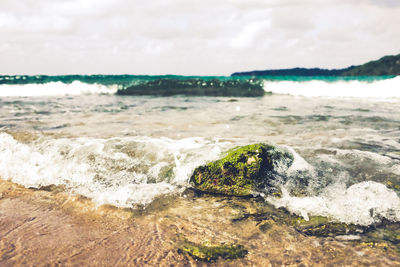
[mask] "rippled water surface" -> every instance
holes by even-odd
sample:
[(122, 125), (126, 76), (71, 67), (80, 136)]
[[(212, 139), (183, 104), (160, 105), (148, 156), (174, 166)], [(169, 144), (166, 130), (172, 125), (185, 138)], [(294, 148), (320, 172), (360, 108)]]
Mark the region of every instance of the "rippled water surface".
[[(398, 78), (360, 84), (359, 81), (323, 83), (319, 81), (287, 82), (266, 82), (265, 89), (276, 93), (254, 98), (204, 97), (174, 96), (170, 97), (144, 96), (116, 96), (114, 87), (76, 82), (69, 84), (0, 85), (0, 206), (0, 230), (20, 223), (29, 226), (20, 227), (0, 243), (0, 261), (14, 259), (13, 253), (19, 257), (40, 244), (55, 243), (51, 236), (37, 237), (31, 234), (49, 228), (59, 229), (65, 241), (65, 250), (78, 251), (81, 243), (90, 243), (92, 239), (111, 240), (109, 244), (98, 242), (93, 248), (107, 251), (107, 246), (118, 247), (120, 254), (129, 253), (122, 259), (111, 256), (97, 263), (111, 262), (141, 265), (150, 262), (154, 265), (168, 263), (197, 264), (194, 260), (178, 252), (182, 242), (241, 243), (250, 253), (243, 259), (225, 264), (233, 266), (329, 263), (339, 265), (389, 265), (399, 263), (400, 178), (400, 99), (391, 93)], [(293, 154), (295, 162), (278, 173), (287, 179), (278, 185), (282, 193), (280, 197), (259, 193), (258, 198), (246, 199), (217, 196), (198, 196), (190, 189), (189, 178), (196, 167), (219, 158), (230, 148), (260, 142), (272, 144)], [(296, 220), (314, 220), (322, 216), (332, 223), (354, 225), (366, 231), (311, 237), (291, 224)], [(87, 231), (91, 211), (117, 215), (116, 221), (94, 233)], [(43, 250), (37, 260), (50, 257), (52, 262), (75, 262), (74, 252), (62, 261), (60, 252), (52, 258)], [(15, 245), (13, 240), (28, 234), (30, 242)], [(53, 85), (62, 93), (46, 94)], [(115, 232), (124, 237), (125, 243), (118, 244)], [(382, 98), (376, 92), (382, 84)], [(19, 213), (13, 213), (14, 206), (18, 206)], [(322, 83), (324, 91), (316, 90)], [(357, 90), (367, 90), (364, 96)], [(135, 227), (131, 227), (131, 218), (135, 221)], [(70, 219), (71, 212), (77, 216)]]
[[(265, 142), (287, 147), (295, 153), (297, 159), (288, 174), (295, 180), (299, 177), (308, 181), (307, 198), (297, 198), (289, 195), (275, 205), (285, 206), (297, 214), (329, 215), (346, 222), (355, 222), (357, 216), (362, 218), (361, 223), (368, 224), (382, 217), (400, 218), (398, 191), (388, 185), (400, 184), (400, 112), (400, 102), (395, 99), (329, 98), (282, 95), (268, 95), (258, 98), (194, 97), (134, 97), (133, 96), (98, 95), (23, 97), (5, 97), (0, 100), (0, 159), (0, 176), (30, 187), (38, 187), (52, 184), (65, 186), (70, 191), (88, 196), (99, 204), (110, 204), (123, 207), (149, 204), (154, 197), (182, 191), (187, 186), (191, 172), (195, 167), (217, 158), (229, 148), (250, 143)], [(354, 218), (342, 214), (345, 207), (355, 205)], [(389, 193), (392, 205), (384, 204)], [(373, 208), (378, 213), (375, 217), (368, 212)], [(362, 198), (375, 199), (370, 205)], [(286, 188), (294, 187), (297, 183), (287, 183)], [(351, 191), (354, 184), (358, 190), (356, 194)], [(367, 184), (361, 182), (377, 182)]]

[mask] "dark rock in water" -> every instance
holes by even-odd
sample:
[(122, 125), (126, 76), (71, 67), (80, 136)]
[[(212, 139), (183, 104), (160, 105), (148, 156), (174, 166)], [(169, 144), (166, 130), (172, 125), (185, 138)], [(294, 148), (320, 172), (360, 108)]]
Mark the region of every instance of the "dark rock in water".
[(298, 217), (293, 216), (291, 220), (287, 223), (292, 226), (299, 232), (306, 235), (311, 236), (326, 237), (330, 236), (351, 235), (355, 235), (363, 233), (367, 231), (368, 227), (353, 224), (349, 224), (338, 222), (334, 222), (330, 220), (326, 217), (320, 216), (313, 216), (308, 220)]
[(385, 222), (374, 230), (367, 233), (369, 243), (370, 242), (382, 242), (382, 240), (390, 243), (395, 245), (398, 249), (400, 252), (400, 223), (386, 222)]
[(204, 192), (238, 196), (248, 196), (262, 190), (267, 189), (270, 193), (276, 191), (276, 182), (286, 178), (279, 173), (279, 168), (286, 168), (290, 167), (293, 161), (293, 155), (288, 151), (265, 144), (254, 144), (236, 148), (230, 150), (224, 158), (199, 167), (195, 169), (190, 181), (195, 188)]
[(262, 81), (254, 79), (242, 80), (235, 79), (225, 80), (221, 80), (215, 79), (207, 80), (194, 78), (190, 79), (179, 79), (164, 78), (156, 80), (148, 81), (139, 84), (133, 85), (127, 88), (118, 90), (117, 95), (143, 95), (166, 96), (180, 95), (201, 96), (215, 96), (238, 97), (256, 97), (263, 96), (265, 93)]
[(231, 245), (227, 244), (217, 245), (211, 245), (203, 244), (205, 245), (200, 245), (190, 242), (185, 242), (179, 249), (180, 252), (184, 252), (188, 254), (192, 257), (197, 260), (208, 262), (215, 262), (218, 258), (229, 259), (233, 259), (242, 258), (249, 253), (242, 245)]

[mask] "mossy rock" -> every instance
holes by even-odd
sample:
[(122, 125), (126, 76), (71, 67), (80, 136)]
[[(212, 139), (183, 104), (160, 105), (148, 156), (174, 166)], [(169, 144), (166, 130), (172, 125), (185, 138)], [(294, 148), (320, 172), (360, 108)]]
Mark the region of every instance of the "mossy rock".
[(197, 189), (206, 192), (237, 196), (248, 196), (262, 190), (267, 189), (269, 193), (277, 192), (276, 184), (277, 180), (285, 180), (285, 177), (280, 174), (279, 169), (290, 167), (293, 162), (293, 156), (289, 151), (265, 144), (259, 143), (235, 148), (228, 151), (225, 157), (195, 169), (193, 174), (190, 179), (191, 184)]
[(242, 245), (232, 245), (228, 244), (214, 245), (206, 244), (200, 245), (190, 242), (185, 242), (179, 249), (180, 252), (184, 252), (188, 254), (195, 259), (201, 261), (210, 262), (214, 262), (220, 258), (225, 259), (233, 259), (242, 258), (249, 253)]

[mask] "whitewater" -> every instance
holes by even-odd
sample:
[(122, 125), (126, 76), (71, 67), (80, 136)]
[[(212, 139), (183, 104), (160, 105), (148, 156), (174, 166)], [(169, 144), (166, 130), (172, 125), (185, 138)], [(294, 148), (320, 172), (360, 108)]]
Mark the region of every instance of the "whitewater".
[[(82, 195), (91, 199), (98, 207), (105, 204), (126, 208), (144, 208), (158, 198), (181, 194), (189, 186), (189, 178), (196, 167), (219, 158), (227, 149), (246, 144), (264, 142), (288, 149), (295, 155), (295, 163), (283, 173), (289, 180), (280, 186), (283, 194), (280, 198), (262, 195), (266, 201), (277, 207), (284, 207), (291, 212), (307, 219), (311, 216), (325, 216), (340, 222), (369, 225), (386, 220), (400, 222), (400, 138), (400, 77), (367, 81), (362, 79), (329, 81), (318, 79), (304, 81), (263, 79), (264, 91), (272, 93), (261, 97), (218, 97), (178, 95), (169, 97), (151, 96), (120, 96), (115, 93), (127, 84), (97, 82), (87, 83), (78, 80), (68, 83), (57, 81), (42, 83), (0, 84), (0, 177), (29, 188), (41, 188), (52, 185), (59, 186), (72, 195)], [(301, 187), (301, 196), (292, 194), (293, 189)], [(299, 184), (299, 179), (308, 183)]]

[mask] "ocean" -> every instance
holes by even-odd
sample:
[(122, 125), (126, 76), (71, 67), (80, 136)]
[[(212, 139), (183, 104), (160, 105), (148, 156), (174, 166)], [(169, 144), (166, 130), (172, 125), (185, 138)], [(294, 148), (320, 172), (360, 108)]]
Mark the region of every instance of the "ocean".
[[(280, 185), (282, 196), (259, 195), (267, 205), (287, 210), (291, 214), (307, 220), (314, 216), (328, 217), (331, 221), (366, 227), (384, 222), (400, 223), (400, 77), (258, 77), (266, 94), (256, 97), (191, 95), (186, 93), (164, 96), (159, 94), (135, 95), (120, 95), (116, 93), (127, 87), (161, 79), (195, 80), (208, 81), (250, 80), (255, 78), (158, 76), (99, 76), (0, 76), (0, 178), (28, 188), (39, 189), (55, 186), (70, 195), (81, 195), (89, 199), (96, 208), (105, 205), (131, 209), (145, 209), (155, 201), (166, 199), (171, 202), (185, 194), (190, 187), (189, 178), (195, 168), (221, 157), (227, 150), (239, 146), (256, 143), (267, 143), (289, 150), (294, 154), (294, 164), (282, 172), (288, 179)], [(302, 186), (300, 195), (290, 194), (296, 186)], [(299, 180), (308, 182), (299, 185)]]

